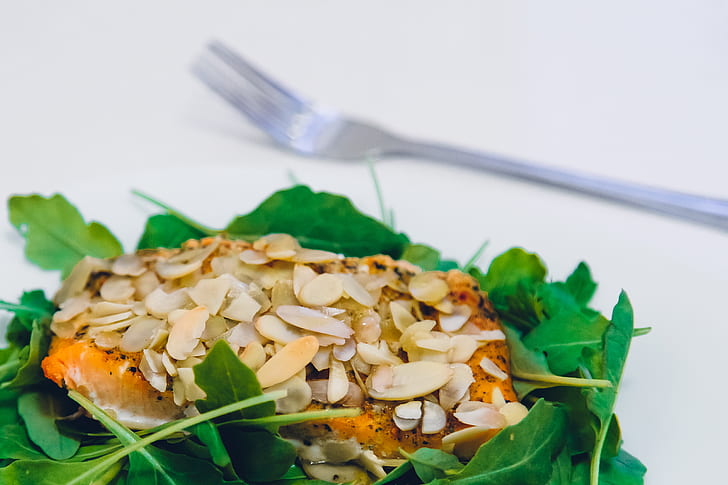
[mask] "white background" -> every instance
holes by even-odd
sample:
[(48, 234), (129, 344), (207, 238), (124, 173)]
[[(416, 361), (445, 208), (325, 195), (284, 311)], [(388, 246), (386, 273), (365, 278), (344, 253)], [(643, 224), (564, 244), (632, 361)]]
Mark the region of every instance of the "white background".
[[(668, 188), (728, 198), (726, 133), (728, 106), (728, 6), (719, 1), (509, 2), (293, 2), (0, 2), (0, 199), (15, 193), (64, 193), (89, 219), (104, 221), (131, 251), (152, 207), (131, 197), (130, 188), (142, 189), (211, 225), (222, 226), (235, 214), (247, 212), (272, 191), (289, 185), (288, 171), (314, 188), (348, 194), (361, 209), (376, 215), (377, 205), (367, 168), (363, 164), (307, 160), (280, 151), (190, 75), (188, 65), (211, 37), (223, 40), (290, 85), (319, 100), (411, 135)], [(722, 473), (728, 424), (724, 412), (728, 289), (728, 233), (482, 173), (412, 160), (383, 160), (377, 167), (387, 203), (396, 211), (397, 228), (463, 262), (485, 239), (490, 242), (482, 263), (514, 244), (541, 253), (554, 277), (564, 277), (582, 259), (589, 263), (600, 285), (595, 306), (609, 314), (621, 288), (628, 291), (636, 310), (637, 325), (653, 325), (653, 333), (634, 342), (618, 407), (627, 449), (647, 463), (649, 484), (714, 483)], [(24, 288), (57, 288), (57, 277), (23, 262), (22, 241), (6, 221), (0, 225), (0, 298), (14, 300)]]

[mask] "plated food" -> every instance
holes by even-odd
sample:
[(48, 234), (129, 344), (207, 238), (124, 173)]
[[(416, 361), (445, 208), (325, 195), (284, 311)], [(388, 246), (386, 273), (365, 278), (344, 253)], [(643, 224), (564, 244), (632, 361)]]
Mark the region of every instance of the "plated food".
[[(306, 482), (311, 479), (340, 483), (456, 483), (461, 480), (489, 483), (596, 483), (624, 479), (640, 484), (645, 467), (623, 450), (613, 410), (627, 349), (634, 334), (630, 301), (622, 293), (610, 320), (587, 306), (596, 286), (583, 263), (563, 282), (547, 281), (545, 267), (536, 255), (515, 248), (495, 258), (486, 273), (471, 264), (460, 266), (357, 211), (345, 198), (296, 187), (275, 194), (248, 215), (235, 218), (224, 230), (212, 230), (173, 211), (150, 218), (136, 252), (124, 254), (114, 236), (97, 223), (87, 224), (63, 197), (18, 196), (10, 202), (11, 220), (28, 240), (27, 257), (45, 267), (62, 269), (67, 275), (51, 303), (38, 291), (24, 293), (18, 304), (0, 302), (0, 306), (16, 314), (7, 331), (10, 346), (0, 352), (0, 404), (18, 414), (0, 414), (0, 426), (11, 426), (18, 445), (0, 446), (0, 482), (33, 483), (48, 479), (69, 483), (94, 483), (102, 477), (129, 483), (195, 483)], [(345, 221), (347, 225), (315, 225), (310, 218)], [(69, 244), (58, 246), (59, 233)]]

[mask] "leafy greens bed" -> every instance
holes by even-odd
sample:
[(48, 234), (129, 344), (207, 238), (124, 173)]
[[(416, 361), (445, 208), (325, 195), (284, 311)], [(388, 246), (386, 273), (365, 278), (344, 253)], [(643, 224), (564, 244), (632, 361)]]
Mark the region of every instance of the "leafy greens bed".
[[(44, 378), (39, 366), (50, 344), (49, 324), (55, 307), (40, 290), (25, 292), (16, 303), (0, 301), (0, 308), (14, 314), (5, 332), (8, 346), (0, 352), (0, 483), (33, 484), (179, 484), (192, 483), (221, 484), (270, 483), (288, 485), (325, 483), (307, 479), (296, 462), (294, 448), (276, 434), (279, 426), (310, 419), (350, 415), (353, 410), (333, 410), (275, 416), (275, 393), (263, 394), (253, 374), (222, 341), (194, 368), (195, 380), (208, 396), (196, 404), (202, 414), (142, 432), (132, 432), (78, 393), (62, 391)], [(587, 306), (597, 287), (587, 266), (582, 262), (565, 281), (548, 281), (545, 266), (538, 256), (515, 247), (494, 259), (485, 273), (470, 263), (462, 266), (480, 282), (501, 315), (509, 341), (515, 389), (531, 411), (519, 424), (506, 428), (482, 446), (468, 464), (440, 450), (421, 448), (378, 483), (385, 484), (642, 484), (645, 466), (623, 449), (619, 424), (613, 410), (631, 338), (649, 329), (633, 329), (633, 311), (626, 293), (621, 294), (609, 319)], [(358, 256), (381, 253), (411, 261), (427, 270), (457, 268), (456, 262), (442, 260), (438, 251), (425, 245), (411, 243), (408, 237), (359, 212), (346, 198), (298, 186), (275, 193), (249, 214), (236, 217), (222, 230), (211, 229), (140, 193), (165, 211), (148, 219), (137, 248), (176, 247), (187, 239), (215, 235), (252, 240), (269, 233), (284, 232), (297, 237), (303, 246)], [(67, 275), (75, 263), (86, 255), (104, 258), (121, 255), (121, 244), (101, 223), (86, 223), (76, 208), (61, 196), (13, 196), (8, 203), (10, 221), (26, 239), (25, 256), (40, 267)], [(82, 416), (79, 406), (98, 421)]]

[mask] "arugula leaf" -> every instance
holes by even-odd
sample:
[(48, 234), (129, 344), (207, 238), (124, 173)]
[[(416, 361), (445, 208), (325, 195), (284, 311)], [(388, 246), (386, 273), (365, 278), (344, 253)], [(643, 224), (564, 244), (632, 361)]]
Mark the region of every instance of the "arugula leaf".
[(405, 248), (401, 256), (401, 259), (408, 261), (420, 267), (425, 271), (431, 271), (437, 269), (440, 262), (440, 252), (435, 249), (423, 244), (408, 244)]
[[(196, 383), (208, 396), (203, 400), (197, 400), (196, 405), (201, 412), (207, 411), (252, 397), (262, 395), (262, 390), (252, 370), (245, 366), (224, 340), (219, 340), (208, 353), (203, 362), (193, 367)], [(269, 416), (275, 414), (275, 403), (268, 402), (258, 406), (244, 409), (241, 414), (243, 418), (255, 418)]]
[(80, 445), (80, 440), (60, 433), (55, 421), (64, 414), (64, 403), (59, 396), (46, 390), (28, 391), (21, 394), (18, 400), (18, 412), (23, 419), (30, 439), (51, 459), (61, 460), (73, 457)]
[(33, 445), (29, 439), (28, 435), (24, 426), (20, 424), (7, 424), (0, 427), (0, 436), (3, 436), (0, 440), (0, 458), (5, 459), (22, 459), (29, 460), (46, 459), (46, 456)]
[(227, 467), (231, 465), (231, 459), (227, 451), (217, 428), (213, 423), (206, 421), (191, 428), (190, 430), (205, 446), (214, 464), (221, 468)]
[(246, 481), (268, 482), (281, 478), (296, 460), (296, 449), (290, 442), (271, 432), (263, 429), (242, 429), (235, 426), (227, 426), (219, 430), (232, 460), (236, 472)]
[(45, 269), (62, 271), (63, 277), (67, 276), (74, 265), (85, 256), (104, 258), (119, 256), (122, 252), (121, 244), (104, 226), (96, 222), (86, 223), (77, 209), (58, 193), (48, 198), (34, 194), (32, 195), (11, 197), (8, 202), (9, 216), (11, 222), (26, 239), (25, 253), (28, 260)]
[[(601, 422), (601, 426), (592, 456), (591, 473), (591, 485), (596, 485), (600, 482), (598, 476), (603, 447), (606, 441), (624, 365), (631, 341), (633, 330), (633, 312), (631, 304), (625, 292), (620, 293), (619, 299), (613, 310), (611, 324), (604, 336), (604, 354), (601, 360), (599, 368), (592, 368), (592, 371), (612, 382), (613, 386), (609, 388), (584, 390), (588, 407)], [(590, 363), (594, 366), (594, 360)]]
[(521, 248), (512, 248), (495, 258), (491, 263), (486, 274), (480, 279), (481, 288), (489, 293), (492, 298), (514, 293), (521, 286), (529, 286), (544, 280), (546, 273), (546, 269), (540, 258), (535, 254), (527, 252)]
[(559, 454), (564, 444), (566, 420), (564, 409), (540, 399), (520, 423), (506, 428), (482, 445), (467, 465), (457, 473), (444, 480), (439, 480), (431, 483), (494, 485), (506, 484), (539, 485), (546, 484), (552, 474), (552, 462)]
[[(16, 361), (17, 368), (12, 379), (6, 380), (0, 385), (0, 389), (7, 388), (19, 388), (35, 384), (41, 382), (45, 379), (40, 366), (42, 360), (47, 354), (50, 341), (50, 332), (48, 326), (35, 321), (33, 325), (28, 345), (19, 351)], [(2, 365), (9, 365), (10, 362)]]
[(410, 454), (403, 452), (401, 453), (408, 459), (417, 475), (423, 483), (428, 483), (439, 478), (445, 478), (456, 473), (465, 467), (454, 455), (436, 449), (426, 448), (421, 448)]
[[(60, 484), (69, 485), (101, 485), (109, 483), (121, 471), (122, 463), (114, 462), (107, 465), (103, 462), (103, 458), (96, 459), (82, 462), (68, 462), (49, 460), (29, 460), (25, 459), (17, 460), (4, 467), (0, 468), (0, 483), (19, 485), (56, 485)], [(103, 463), (103, 467), (98, 466)]]
[(587, 305), (596, 291), (597, 285), (593, 280), (589, 268), (585, 263), (581, 262), (573, 272), (566, 278), (565, 285), (567, 291), (574, 296), (575, 301), (582, 306)]
[(387, 254), (395, 258), (400, 257), (409, 241), (404, 234), (394, 232), (383, 223), (361, 213), (345, 197), (324, 192), (316, 193), (306, 186), (297, 186), (274, 193), (249, 214), (237, 217), (225, 228), (225, 232), (231, 237), (249, 240), (271, 233), (287, 233), (297, 238), (303, 246), (342, 253), (348, 256), (364, 256), (380, 253)]
[(137, 245), (137, 249), (173, 248), (180, 247), (182, 243), (190, 239), (199, 239), (208, 235), (197, 228), (191, 226), (176, 216), (171, 214), (159, 214), (152, 216), (147, 220), (144, 231)]
[(640, 461), (624, 450), (620, 450), (619, 454), (615, 457), (602, 461), (599, 474), (600, 483), (604, 485), (642, 485), (646, 469)]

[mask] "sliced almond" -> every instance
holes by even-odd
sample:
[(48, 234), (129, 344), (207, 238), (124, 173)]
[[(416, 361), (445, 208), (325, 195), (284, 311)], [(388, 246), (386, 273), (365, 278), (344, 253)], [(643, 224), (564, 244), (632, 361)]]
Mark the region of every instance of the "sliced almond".
[(267, 358), (265, 351), (261, 343), (256, 341), (253, 341), (248, 344), (240, 355), (240, 360), (253, 371), (257, 371), (265, 362)]
[(352, 325), (352, 329), (354, 330), (354, 336), (357, 342), (370, 343), (374, 343), (378, 341), (382, 333), (381, 322), (381, 318), (379, 314), (372, 310), (368, 310), (368, 311), (355, 320)]
[(147, 271), (140, 276), (134, 279), (132, 283), (135, 289), (135, 298), (142, 301), (146, 296), (159, 286), (159, 280), (155, 272), (151, 271)]
[(394, 423), (400, 430), (405, 431), (410, 431), (416, 428), (420, 424), (420, 419), (405, 419), (395, 415), (392, 418)]
[(132, 285), (132, 280), (124, 276), (113, 275), (106, 280), (101, 286), (99, 291), (102, 298), (109, 301), (118, 302), (125, 302), (133, 296), (136, 290)]
[(194, 372), (192, 368), (178, 368), (178, 375), (184, 387), (185, 396), (186, 400), (194, 402), (199, 399), (203, 399), (207, 396), (205, 393), (195, 382)]
[(347, 339), (344, 345), (335, 345), (333, 348), (333, 356), (338, 360), (342, 362), (347, 362), (355, 355), (357, 350), (356, 343), (353, 339)]
[(479, 364), (482, 369), (487, 373), (491, 375), (497, 379), (502, 381), (507, 379), (510, 376), (504, 371), (494, 362), (487, 357), (483, 357)]
[(396, 327), (400, 332), (404, 332), (408, 327), (417, 321), (404, 301), (392, 301), (389, 305), (390, 312), (394, 323)]
[(444, 429), (447, 422), (447, 417), (445, 412), (442, 407), (435, 403), (425, 400), (423, 404), (422, 426), (421, 430), (423, 434), (433, 434), (441, 432)]
[(261, 335), (275, 342), (282, 344), (288, 344), (304, 336), (297, 328), (290, 325), (274, 315), (263, 315), (255, 320), (255, 328)]
[(163, 278), (168, 279), (177, 279), (190, 274), (200, 269), (204, 261), (216, 250), (219, 243), (215, 241), (207, 246), (184, 250), (178, 254), (166, 260), (162, 260), (157, 263), (155, 268), (157, 273)]
[(123, 336), (119, 345), (119, 349), (124, 352), (138, 352), (148, 347), (156, 333), (166, 323), (153, 317), (140, 317), (137, 321), (128, 327)]
[(348, 392), (349, 386), (349, 382), (344, 364), (332, 357), (329, 368), (329, 374), (327, 390), (327, 398), (329, 403), (335, 403), (344, 398)]
[(398, 365), (393, 367), (393, 382), (391, 387), (381, 392), (372, 389), (368, 389), (371, 397), (383, 400), (407, 400), (426, 395), (437, 390), (446, 384), (452, 376), (453, 371), (446, 364), (424, 361), (418, 361)]
[(281, 350), (274, 355), (257, 371), (256, 375), (262, 387), (269, 387), (284, 381), (296, 374), (308, 364), (319, 349), (319, 344), (317, 339), (312, 336), (305, 336), (284, 346)]
[(111, 269), (113, 273), (123, 276), (139, 276), (147, 270), (141, 258), (134, 254), (125, 254), (118, 257), (113, 261)]
[(177, 360), (183, 360), (190, 356), (190, 355), (197, 345), (204, 330), (206, 322), (209, 317), (209, 311), (204, 307), (199, 306), (191, 310), (185, 310), (183, 315), (178, 318), (170, 330), (166, 346), (167, 351), (171, 357)]
[(152, 315), (159, 318), (164, 318), (171, 312), (178, 309), (182, 309), (192, 302), (191, 301), (185, 289), (181, 289), (168, 293), (159, 288), (157, 288), (146, 296), (145, 300), (145, 304), (148, 312)]
[(296, 375), (288, 380), (265, 389), (265, 392), (269, 392), (281, 390), (286, 391), (286, 396), (275, 401), (276, 407), (276, 412), (286, 414), (300, 412), (306, 409), (312, 402), (312, 390), (308, 383), (303, 379)]
[(367, 344), (361, 342), (357, 344), (357, 352), (363, 361), (372, 365), (398, 365), (402, 364), (401, 359), (392, 353), (384, 342), (380, 342), (380, 345)]
[(422, 401), (410, 401), (405, 403), (395, 406), (394, 411), (394, 415), (404, 419), (420, 419), (423, 414), (422, 405)]
[(522, 404), (519, 402), (515, 401), (505, 403), (498, 411), (504, 416), (507, 425), (511, 426), (519, 423), (522, 419), (526, 417), (528, 413), (528, 409)]
[(242, 292), (233, 300), (230, 303), (221, 313), (224, 317), (243, 322), (252, 322), (262, 305), (257, 301), (248, 293)]
[(211, 315), (217, 315), (227, 293), (231, 286), (231, 282), (229, 278), (222, 276), (217, 278), (200, 280), (193, 288), (189, 288), (187, 292), (190, 297), (197, 305), (206, 307), (208, 311)]
[(239, 256), (240, 260), (247, 264), (255, 265), (259, 265), (268, 263), (272, 259), (267, 256), (265, 252), (252, 249), (248, 249), (241, 252)]
[(320, 274), (302, 286), (298, 294), (299, 301), (305, 305), (314, 306), (327, 306), (336, 302), (343, 296), (344, 288), (342, 281), (336, 275), (330, 274)]
[(201, 340), (206, 341), (214, 341), (223, 334), (228, 331), (228, 325), (226, 320), (221, 316), (211, 316), (207, 321), (203, 333), (200, 338)]
[(296, 249), (295, 255), (290, 259), (297, 263), (320, 263), (332, 261), (339, 259), (339, 256), (335, 253), (327, 251), (303, 248)]
[(388, 389), (391, 388), (394, 382), (394, 374), (392, 365), (379, 365), (374, 368), (367, 382), (370, 387), (377, 392), (384, 392)]
[(60, 306), (60, 310), (54, 313), (53, 318), (53, 322), (66, 322), (88, 309), (90, 305), (90, 297), (88, 292), (84, 292), (61, 303)]
[(446, 282), (444, 281), (439, 273), (431, 272), (423, 272), (412, 277), (408, 286), (409, 292), (415, 299), (429, 304), (438, 302), (444, 298), (449, 292), (449, 288)]
[(135, 315), (130, 311), (125, 311), (120, 313), (93, 318), (88, 319), (88, 323), (92, 325), (105, 325), (130, 319)]
[(439, 320), (439, 324), (441, 329), (446, 332), (455, 332), (461, 329), (466, 322), (471, 318), (472, 311), (469, 305), (455, 305), (452, 314), (446, 315), (440, 313)]
[(174, 363), (165, 350), (162, 354), (162, 363), (166, 372), (173, 377), (177, 376), (177, 369)]
[(463, 363), (467, 362), (478, 348), (478, 344), (475, 339), (468, 335), (456, 335), (450, 338), (451, 347), (449, 351), (448, 358), (449, 361), (455, 363)]
[(89, 278), (93, 272), (99, 271), (110, 270), (111, 265), (110, 261), (86, 256), (76, 263), (68, 277), (64, 280), (60, 288), (52, 300), (57, 303), (65, 301), (72, 297), (76, 296), (84, 291)]
[(376, 301), (368, 291), (350, 274), (336, 274), (335, 276), (339, 278), (342, 283), (344, 292), (347, 295), (358, 303), (366, 307), (371, 307), (375, 305)]
[(507, 403), (503, 395), (501, 388), (498, 386), (493, 386), (491, 393), (491, 401), (494, 406), (499, 410)]
[(308, 266), (300, 264), (296, 264), (293, 269), (293, 274), (292, 278), (293, 290), (294, 294), (298, 297), (303, 287), (310, 282), (315, 279), (318, 275), (315, 271)]
[(471, 384), (475, 382), (472, 370), (469, 366), (463, 363), (450, 364), (450, 367), (453, 371), (453, 375), (446, 385), (439, 390), (439, 401), (441, 406), (448, 411), (454, 407), (457, 403), (463, 399), (468, 391)]
[[(94, 341), (97, 347), (104, 350), (110, 349), (117, 348), (120, 342), (122, 337), (120, 333), (115, 331), (104, 331), (97, 334)], [(54, 331), (58, 335), (60, 336), (64, 334)], [(71, 338), (69, 337), (61, 337), (64, 338)], [(71, 337), (74, 336), (72, 332)]]
[(298, 305), (298, 301), (294, 293), (292, 281), (281, 281), (276, 282), (271, 291), (271, 300), (272, 310), (275, 311), (280, 305)]
[(322, 346), (320, 345), (319, 349), (312, 359), (312, 364), (317, 371), (321, 371), (329, 368), (330, 363), (332, 346)]
[(276, 314), (285, 321), (297, 327), (314, 332), (325, 334), (345, 339), (349, 337), (353, 334), (353, 330), (343, 322), (334, 318), (326, 316), (324, 313), (307, 307), (283, 305), (277, 308)]
[(101, 301), (94, 304), (90, 307), (90, 316), (95, 318), (96, 317), (100, 317), (122, 313), (132, 309), (132, 305), (127, 303), (116, 303), (108, 301)]
[(241, 322), (230, 330), (225, 339), (228, 343), (236, 345), (239, 347), (246, 347), (250, 342), (257, 341), (261, 343), (266, 340), (256, 331), (256, 329), (252, 323), (245, 322)]
[(478, 401), (465, 401), (459, 405), (453, 414), (454, 417), (465, 424), (486, 428), (497, 429), (503, 428), (506, 424), (505, 417), (491, 404), (485, 403)]

